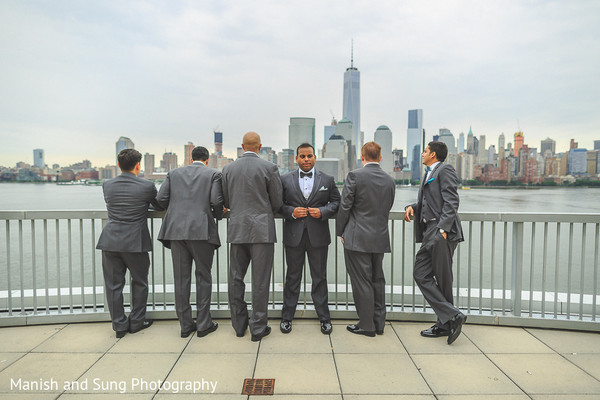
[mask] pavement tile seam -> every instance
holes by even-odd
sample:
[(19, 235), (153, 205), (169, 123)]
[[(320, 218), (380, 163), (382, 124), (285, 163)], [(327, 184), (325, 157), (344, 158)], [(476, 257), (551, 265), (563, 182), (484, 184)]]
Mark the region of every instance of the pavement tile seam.
[(52, 338), (59, 333), (68, 326), (71, 324), (66, 324), (62, 326), (62, 327), (58, 329), (52, 334), (36, 346), (28, 351), (27, 353), (30, 353), (35, 351), (35, 349), (41, 346)]
[(511, 382), (524, 394), (527, 394), (527, 392), (513, 379), (496, 363), (487, 355), (490, 354), (496, 354), (494, 353), (487, 353), (483, 351), (482, 350), (475, 342), (470, 339), (473, 344), (489, 362), (493, 365)]
[(405, 345), (400, 338), (399, 334), (394, 327), (394, 325), (390, 323), (390, 326), (392, 330), (403, 347), (407, 353), (408, 357), (413, 365), (416, 369), (423, 380), (427, 386), (433, 396), (434, 391), (433, 390), (433, 389), (423, 374), (422, 370), (417, 365), (415, 361), (412, 356), (413, 352), (412, 355), (408, 350)]
[(339, 387), (342, 398), (343, 399), (344, 392), (342, 386), (338, 368), (334, 349), (333, 342), (331, 336), (332, 335), (329, 335), (329, 339), (334, 366)]
[[(186, 339), (187, 341), (186, 345), (184, 346), (176, 360), (173, 363), (171, 367), (167, 372), (165, 377), (164, 377), (163, 381), (167, 381), (169, 376), (170, 376), (173, 371), (175, 367), (190, 344), (192, 339), (195, 335), (193, 334), (188, 338)], [(161, 389), (157, 389), (154, 394), (154, 397), (158, 395)], [(156, 353), (159, 354), (173, 354), (171, 353)], [(124, 354), (131, 354), (129, 353), (121, 353)]]

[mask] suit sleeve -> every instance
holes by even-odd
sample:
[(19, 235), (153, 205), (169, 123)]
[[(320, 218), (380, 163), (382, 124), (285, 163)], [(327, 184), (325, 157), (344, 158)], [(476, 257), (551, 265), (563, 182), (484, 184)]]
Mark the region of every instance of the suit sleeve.
[(454, 169), (450, 167), (441, 169), (439, 174), (441, 193), (443, 204), (439, 222), (437, 226), (445, 231), (450, 232), (457, 217), (459, 202), (459, 196), (457, 190), (458, 180), (457, 175)]
[(288, 199), (289, 191), (293, 189), (289, 187), (285, 188), (288, 183), (289, 179), (285, 177), (281, 177), (282, 187), (282, 194), (283, 204), (279, 211), (283, 215), (284, 219), (293, 220), (293, 212), (295, 207), (286, 203), (290, 201)]
[(283, 198), (282, 191), (283, 193), (281, 178), (276, 165), (273, 165), (271, 169), (271, 178), (268, 185), (268, 190), (271, 206), (274, 213), (280, 210), (283, 204)]
[(165, 180), (161, 185), (159, 192), (158, 190), (158, 194), (156, 197), (156, 201), (162, 208), (163, 209), (167, 209), (169, 204), (170, 198), (170, 175), (168, 172)]
[(226, 169), (224, 169), (221, 182), (222, 183), (223, 203), (224, 207), (229, 208), (230, 208), (229, 193), (228, 189), (227, 174)]
[(338, 210), (340, 203), (340, 194), (338, 189), (332, 176), (328, 181), (329, 195), (329, 203), (321, 208), (320, 206), (321, 215), (321, 219), (325, 220), (333, 217)]
[(356, 179), (354, 173), (350, 172), (347, 176), (345, 182), (341, 197), (340, 204), (336, 220), (336, 236), (342, 236), (349, 218), (350, 211), (354, 202), (355, 193), (356, 187)]
[(220, 172), (214, 172), (212, 179), (211, 188), (210, 203), (212, 211), (213, 217), (218, 220), (221, 220), (223, 216), (223, 210), (224, 200), (223, 196), (222, 175)]

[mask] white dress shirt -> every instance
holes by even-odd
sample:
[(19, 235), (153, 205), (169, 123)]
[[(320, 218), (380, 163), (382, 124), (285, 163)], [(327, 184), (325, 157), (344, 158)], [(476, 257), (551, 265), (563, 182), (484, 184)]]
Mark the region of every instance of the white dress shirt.
[(314, 182), (315, 169), (314, 168), (309, 171), (306, 172), (308, 173), (312, 173), (311, 177), (306, 176), (304, 177), (300, 176), (302, 175), (300, 174), (305, 172), (300, 169), (299, 170), (299, 186), (302, 192), (305, 199), (308, 199), (312, 191)]

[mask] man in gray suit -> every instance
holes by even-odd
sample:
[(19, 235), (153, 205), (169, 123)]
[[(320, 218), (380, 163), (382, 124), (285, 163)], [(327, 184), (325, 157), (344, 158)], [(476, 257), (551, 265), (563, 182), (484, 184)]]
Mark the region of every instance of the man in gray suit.
[[(217, 329), (218, 324), (211, 319), (210, 310), (212, 287), (211, 271), (214, 252), (221, 245), (215, 220), (223, 217), (223, 196), (221, 182), (221, 173), (206, 166), (209, 156), (208, 150), (201, 146), (193, 148), (191, 155), (193, 164), (169, 171), (165, 180), (162, 184), (157, 199), (158, 203), (167, 210), (158, 238), (164, 246), (171, 249), (174, 275), (176, 312), (180, 323), (181, 337), (185, 338), (196, 331), (198, 337), (203, 337)], [(190, 302), (192, 261), (195, 261), (196, 295), (196, 323), (194, 324)]]
[[(147, 223), (148, 208), (151, 203), (158, 209), (160, 208), (155, 199), (157, 191), (153, 182), (137, 177), (140, 171), (141, 153), (133, 149), (125, 149), (118, 154), (118, 164), (123, 174), (104, 182), (103, 190), (108, 212), (108, 220), (102, 231), (96, 248), (102, 250), (102, 263), (107, 301), (112, 321), (112, 326), (117, 338), (122, 338), (127, 332), (135, 333), (150, 326), (153, 321), (145, 319), (148, 290), (148, 273), (150, 262), (148, 252), (152, 250), (152, 242)], [(126, 269), (129, 269), (132, 281), (131, 290), (131, 311), (129, 317), (125, 316), (122, 293), (125, 283)]]
[[(227, 165), (223, 170), (223, 183), (224, 205), (231, 211), (226, 242), (230, 243), (229, 300), (233, 327), (238, 337), (243, 337), (249, 325), (252, 341), (258, 341), (272, 331), (267, 320), (269, 285), (272, 268), (276, 238), (274, 215), (282, 205), (282, 192), (281, 181), (277, 166), (258, 157), (258, 152), (262, 146), (260, 136), (254, 132), (249, 132), (244, 135), (242, 147), (246, 152), (233, 163)], [(252, 260), (252, 318), (248, 314), (247, 304), (244, 299), (245, 289), (244, 279), (250, 262)]]
[(357, 324), (348, 325), (347, 329), (353, 333), (373, 337), (377, 334), (383, 334), (385, 323), (385, 279), (382, 268), (383, 254), (391, 252), (388, 228), (388, 220), (395, 196), (395, 183), (392, 177), (381, 169), (379, 163), (382, 159), (380, 146), (374, 142), (368, 142), (362, 147), (361, 156), (363, 167), (352, 171), (348, 174), (342, 193), (336, 224), (337, 236), (341, 236), (344, 247), (345, 262), (351, 281), (353, 295), (359, 320)]
[(300, 169), (282, 176), (283, 194), (283, 206), (280, 211), (284, 217), (283, 231), (287, 269), (284, 291), (284, 300), (280, 329), (284, 334), (292, 331), (292, 321), (297, 305), (305, 257), (308, 255), (312, 284), (311, 294), (323, 334), (330, 334), (332, 330), (328, 305), (327, 277), (327, 261), (328, 247), (331, 241), (328, 220), (336, 214), (340, 201), (340, 195), (333, 177), (314, 168), (316, 158), (312, 144), (304, 143), (297, 148), (296, 161)]
[(453, 304), (452, 285), (453, 280), (452, 269), (452, 257), (459, 241), (463, 241), (463, 233), (460, 220), (458, 216), (459, 196), (457, 191), (458, 179), (456, 172), (452, 166), (443, 163), (447, 155), (447, 145), (442, 142), (430, 142), (422, 154), (422, 161), (427, 167), (418, 195), (418, 202), (406, 207), (404, 217), (405, 221), (410, 222), (416, 215), (415, 230), (416, 243), (423, 243), (416, 255), (413, 276), (424, 297), (436, 313), (438, 320), (431, 328), (422, 331), (421, 335), (427, 337), (435, 337), (448, 336), (447, 343), (452, 344), (460, 334), (466, 318)]

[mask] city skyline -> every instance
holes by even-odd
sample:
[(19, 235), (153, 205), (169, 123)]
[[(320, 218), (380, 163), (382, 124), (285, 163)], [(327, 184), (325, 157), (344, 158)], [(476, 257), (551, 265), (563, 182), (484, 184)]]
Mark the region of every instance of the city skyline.
[(121, 136), (130, 137), (142, 153), (160, 154), (171, 151), (182, 155), (182, 145), (190, 141), (211, 148), (215, 128), (223, 133), (223, 154), (233, 157), (244, 133), (252, 129), (261, 134), (264, 145), (277, 149), (286, 148), (289, 117), (315, 118), (317, 149), (323, 146), (323, 127), (330, 124), (332, 114), (341, 120), (343, 73), (350, 65), (351, 42), (354, 38), (354, 65), (361, 73), (361, 128), (368, 142), (379, 125), (387, 125), (393, 133), (393, 147), (406, 150), (407, 109), (423, 109), (427, 142), (442, 128), (448, 128), (457, 138), (472, 126), (475, 136), (485, 135), (489, 144), (502, 133), (509, 139), (516, 131), (524, 131), (527, 142), (536, 147), (546, 136), (556, 140), (556, 151), (565, 151), (571, 137), (590, 150), (598, 136), (600, 100), (599, 52), (600, 6), (597, 2), (508, 1), (501, 4), (469, 1), (358, 4), (309, 2), (295, 5), (266, 2), (239, 2), (234, 5), (169, 3), (15, 2), (0, 2), (0, 38), (5, 56), (0, 60), (0, 81), (4, 92), (0, 102), (0, 165), (11, 166), (20, 161), (31, 163), (32, 149), (44, 149), (46, 163), (71, 164), (88, 158), (95, 165), (114, 164), (114, 141)]

